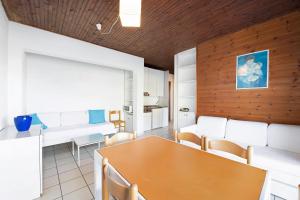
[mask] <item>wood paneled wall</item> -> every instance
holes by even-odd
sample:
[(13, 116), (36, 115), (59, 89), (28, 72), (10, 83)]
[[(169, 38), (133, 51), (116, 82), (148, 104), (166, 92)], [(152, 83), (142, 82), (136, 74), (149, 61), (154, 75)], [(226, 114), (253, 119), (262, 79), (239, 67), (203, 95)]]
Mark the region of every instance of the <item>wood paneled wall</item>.
[[(262, 121), (272, 123), (300, 124), (300, 10), (299, 10), (284, 16), (273, 19), (264, 23), (255, 25), (246, 29), (201, 43), (197, 47), (197, 115), (222, 116), (234, 119), (257, 121)], [(236, 90), (236, 56), (238, 55), (266, 49), (270, 49), (269, 64), (269, 89), (242, 90)]]

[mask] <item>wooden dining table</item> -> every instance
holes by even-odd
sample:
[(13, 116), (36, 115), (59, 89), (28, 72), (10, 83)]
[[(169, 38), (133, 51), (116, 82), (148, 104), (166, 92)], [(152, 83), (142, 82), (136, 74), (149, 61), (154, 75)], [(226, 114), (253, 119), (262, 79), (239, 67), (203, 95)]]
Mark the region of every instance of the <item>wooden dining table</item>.
[(121, 178), (127, 184), (137, 183), (139, 192), (140, 199), (155, 200), (196, 200), (200, 199), (207, 200), (254, 200), (263, 199), (267, 173), (265, 170), (231, 160), (209, 153), (179, 144), (169, 140), (156, 136), (147, 137), (101, 149), (95, 152), (95, 199), (101, 199), (101, 159), (104, 157), (108, 158), (110, 166)]

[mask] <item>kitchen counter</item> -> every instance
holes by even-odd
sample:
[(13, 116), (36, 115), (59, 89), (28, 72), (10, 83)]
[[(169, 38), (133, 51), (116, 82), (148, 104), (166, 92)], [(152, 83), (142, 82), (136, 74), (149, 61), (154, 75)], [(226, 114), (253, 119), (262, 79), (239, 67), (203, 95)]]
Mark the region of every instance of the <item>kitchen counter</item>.
[(157, 109), (169, 107), (167, 106), (153, 105), (147, 105), (145, 106), (144, 107), (144, 113), (147, 113), (152, 112), (152, 109)]

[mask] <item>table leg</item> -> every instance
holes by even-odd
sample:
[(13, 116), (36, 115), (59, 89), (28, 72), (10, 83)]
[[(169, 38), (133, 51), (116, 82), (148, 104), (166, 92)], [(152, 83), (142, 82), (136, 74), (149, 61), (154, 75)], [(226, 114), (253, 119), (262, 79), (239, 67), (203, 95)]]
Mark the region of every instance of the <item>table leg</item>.
[(75, 153), (74, 150), (74, 141), (72, 141), (72, 151), (73, 157)]
[(77, 146), (78, 150), (78, 164), (80, 167), (80, 146), (79, 145)]

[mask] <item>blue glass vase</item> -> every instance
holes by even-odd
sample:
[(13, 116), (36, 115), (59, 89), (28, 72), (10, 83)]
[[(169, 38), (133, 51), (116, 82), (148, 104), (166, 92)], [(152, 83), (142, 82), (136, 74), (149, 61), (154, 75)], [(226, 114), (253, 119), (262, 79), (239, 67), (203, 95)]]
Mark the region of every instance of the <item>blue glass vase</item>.
[(25, 116), (18, 116), (14, 118), (14, 122), (17, 130), (20, 132), (25, 132), (29, 130), (31, 125), (32, 119), (32, 117), (28, 115), (23, 115)]

